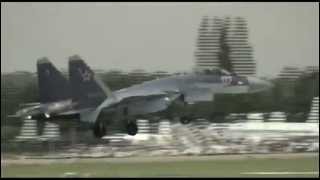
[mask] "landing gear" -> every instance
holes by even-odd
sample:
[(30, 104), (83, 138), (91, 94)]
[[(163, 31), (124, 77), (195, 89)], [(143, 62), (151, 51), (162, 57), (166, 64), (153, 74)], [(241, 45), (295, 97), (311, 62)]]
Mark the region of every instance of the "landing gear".
[(128, 135), (134, 136), (135, 135), (138, 133), (138, 127), (135, 121), (131, 121), (128, 117), (129, 113), (129, 109), (128, 107), (124, 107), (123, 110), (123, 114), (125, 122), (127, 122), (126, 128)]
[(186, 116), (184, 116), (180, 118), (180, 122), (183, 124), (189, 124), (191, 122), (191, 118)]
[(138, 128), (137, 124), (133, 122), (129, 122), (127, 125), (127, 128), (126, 126), (128, 134), (132, 136), (136, 135), (138, 132)]
[(106, 135), (107, 131), (106, 133), (106, 127), (105, 123), (101, 122), (103, 121), (99, 121), (95, 123), (93, 129), (93, 133), (96, 138), (101, 138)]

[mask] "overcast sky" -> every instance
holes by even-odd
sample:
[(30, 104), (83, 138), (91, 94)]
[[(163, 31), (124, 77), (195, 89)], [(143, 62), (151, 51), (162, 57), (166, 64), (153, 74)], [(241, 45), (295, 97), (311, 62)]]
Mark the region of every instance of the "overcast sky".
[(109, 70), (113, 69), (130, 70), (140, 68), (150, 71), (165, 70), (170, 72), (191, 70), (195, 62), (194, 54), (198, 28), (203, 16), (240, 16), (246, 18), (249, 30), (249, 41), (253, 48), (253, 54), (257, 64), (257, 75), (276, 75), (284, 65), (303, 67), (309, 65), (319, 65), (319, 3), (216, 3), (212, 2), (196, 3), (124, 3), (91, 3), (87, 2), (63, 3), (54, 2), (40, 3), (33, 3), (21, 2), (19, 3), (1, 3), (1, 72), (10, 72), (18, 70), (36, 71), (36, 60), (41, 57), (46, 56), (59, 68), (67, 68), (68, 57), (78, 53), (92, 68)]

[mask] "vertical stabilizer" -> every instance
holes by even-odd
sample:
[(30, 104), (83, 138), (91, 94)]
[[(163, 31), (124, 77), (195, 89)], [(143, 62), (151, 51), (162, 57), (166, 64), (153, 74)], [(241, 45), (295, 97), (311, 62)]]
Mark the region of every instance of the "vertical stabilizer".
[(78, 103), (79, 108), (87, 108), (96, 107), (100, 105), (108, 96), (110, 92), (106, 91), (106, 88), (103, 83), (99, 80), (98, 79), (95, 74), (91, 69), (79, 56), (75, 55), (69, 58), (69, 73), (72, 92), (72, 97), (74, 102)]
[(59, 101), (68, 99), (70, 95), (70, 92), (68, 80), (60, 73), (48, 59), (44, 57), (45, 58), (40, 58), (37, 62), (37, 66), (38, 80), (39, 90), (40, 102), (43, 103), (47, 103)]

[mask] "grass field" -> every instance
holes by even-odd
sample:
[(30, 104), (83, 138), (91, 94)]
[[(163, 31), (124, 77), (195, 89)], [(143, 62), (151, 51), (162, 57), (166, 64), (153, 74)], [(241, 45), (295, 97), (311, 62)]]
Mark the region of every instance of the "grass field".
[(315, 155), (310, 157), (293, 156), (289, 158), (270, 157), (262, 158), (249, 157), (245, 158), (228, 158), (194, 157), (180, 158), (176, 160), (173, 158), (157, 158), (149, 157), (144, 160), (125, 158), (111, 158), (91, 160), (57, 160), (53, 162), (39, 163), (28, 163), (24, 164), (10, 163), (2, 163), (1, 168), (1, 177), (63, 177), (69, 175), (77, 177), (319, 177), (319, 156)]

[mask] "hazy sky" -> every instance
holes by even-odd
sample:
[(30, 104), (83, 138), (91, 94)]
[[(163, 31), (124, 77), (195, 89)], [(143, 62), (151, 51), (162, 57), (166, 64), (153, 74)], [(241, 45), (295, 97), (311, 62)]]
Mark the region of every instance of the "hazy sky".
[(67, 68), (69, 55), (79, 54), (92, 68), (109, 70), (113, 69), (130, 70), (140, 68), (150, 71), (159, 70), (165, 70), (170, 72), (191, 70), (195, 62), (194, 54), (198, 28), (203, 16), (241, 16), (247, 19), (249, 31), (249, 41), (254, 49), (253, 54), (257, 64), (257, 75), (273, 75), (278, 73), (284, 65), (298, 66), (302, 67), (308, 65), (319, 65), (319, 3), (216, 3), (212, 2), (194, 3), (136, 3), (91, 3), (87, 2), (63, 3), (54, 2), (40, 3), (33, 3), (21, 2), (19, 3), (1, 3), (1, 72), (8, 72), (20, 70), (36, 71), (36, 60), (41, 57), (46, 56), (59, 68)]

